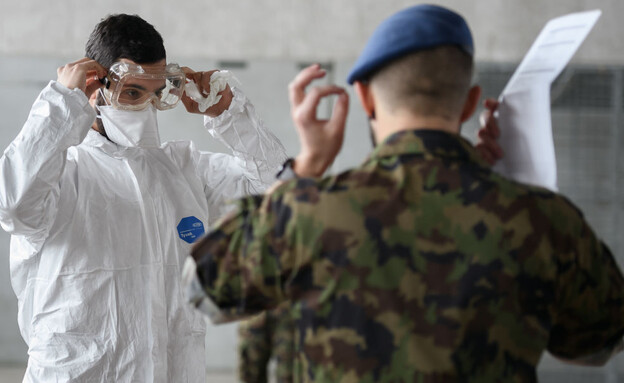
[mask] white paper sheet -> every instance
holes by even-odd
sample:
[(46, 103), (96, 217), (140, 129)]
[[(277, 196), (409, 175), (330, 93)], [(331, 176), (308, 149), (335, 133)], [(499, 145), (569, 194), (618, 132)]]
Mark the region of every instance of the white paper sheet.
[(572, 57), (591, 30), (601, 14), (600, 10), (584, 12), (571, 14), (553, 19), (546, 24), (506, 86), (499, 99), (498, 122), (501, 132), (499, 142), (504, 152), (504, 157), (494, 166), (494, 170), (512, 179), (525, 183), (542, 186), (557, 191), (557, 177), (555, 153), (552, 132), (550, 108), (550, 86)]

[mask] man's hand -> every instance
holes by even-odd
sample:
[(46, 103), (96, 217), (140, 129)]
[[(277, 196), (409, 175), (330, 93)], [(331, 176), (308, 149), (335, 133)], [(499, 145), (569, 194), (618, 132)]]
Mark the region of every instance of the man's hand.
[[(211, 117), (216, 117), (229, 108), (233, 98), (233, 94), (228, 84), (225, 89), (217, 94), (222, 96), (218, 103), (210, 107), (203, 112), (200, 111), (198, 103), (192, 99), (185, 93), (182, 96), (181, 100), (188, 112), (207, 115)], [(216, 70), (201, 72), (196, 72), (186, 66), (182, 68), (188, 79), (193, 81), (197, 86), (200, 94), (209, 94), (210, 90), (210, 77)]]
[(497, 161), (503, 157), (504, 153), (497, 140), (500, 135), (500, 132), (497, 121), (494, 114), (499, 105), (498, 101), (494, 99), (486, 99), (484, 102), (485, 109), (480, 116), (480, 122), (481, 128), (478, 133), (479, 141), (475, 147), (483, 159), (493, 166)]
[[(346, 119), (348, 112), (349, 99), (345, 89), (334, 85), (330, 85), (314, 87), (307, 94), (305, 89), (313, 80), (325, 77), (325, 72), (317, 63), (302, 70), (289, 85), (289, 95), (291, 106), (291, 115), (297, 130), (301, 144), (301, 152), (295, 159), (293, 166), (294, 172), (300, 177), (320, 177), (335, 159), (342, 145)], [(317, 120), (317, 109), (321, 99), (333, 95), (338, 95), (330, 120)]]
[(70, 89), (78, 88), (83, 91), (88, 99), (92, 94), (92, 93), (102, 86), (101, 82), (98, 80), (107, 76), (108, 70), (92, 59), (86, 57), (76, 61), (57, 68), (57, 82), (65, 86)]

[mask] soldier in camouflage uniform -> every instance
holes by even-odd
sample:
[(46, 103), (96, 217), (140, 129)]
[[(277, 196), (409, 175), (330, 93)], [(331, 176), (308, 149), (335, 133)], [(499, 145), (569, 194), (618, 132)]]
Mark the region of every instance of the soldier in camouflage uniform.
[[(544, 350), (569, 361), (590, 364), (603, 363), (621, 347), (624, 330), (624, 280), (608, 248), (596, 236), (573, 203), (551, 191), (514, 182), (494, 173), (473, 147), (459, 135), (459, 126), (471, 116), (480, 96), (479, 88), (470, 86), (473, 61), (471, 35), (462, 17), (444, 8), (426, 5), (409, 8), (391, 17), (377, 29), (348, 78), (355, 88), (379, 144), (361, 166), (334, 176), (318, 178), (340, 148), (346, 110), (344, 93), (338, 88), (319, 87), (305, 94), (305, 87), (321, 74), (317, 66), (304, 69), (290, 86), (293, 115), (302, 143), (302, 153), (290, 164), (299, 178), (276, 185), (267, 195), (239, 199), (236, 211), (223, 219), (195, 248), (187, 265), (192, 303), (218, 320), (227, 320), (273, 307), (288, 299), (293, 300), (297, 331), (296, 380), (320, 382), (391, 382), (400, 381), (437, 382), (536, 382), (536, 366)], [(319, 122), (314, 114), (320, 98), (329, 94), (339, 94), (333, 117)]]
[(294, 337), (294, 322), (290, 312), (291, 308), (290, 302), (284, 302), (275, 309), (264, 311), (240, 323), (238, 331), (239, 335), (239, 379), (243, 382), (268, 382), (268, 363), (272, 358), (276, 361), (275, 377), (277, 383), (288, 383), (293, 381)]

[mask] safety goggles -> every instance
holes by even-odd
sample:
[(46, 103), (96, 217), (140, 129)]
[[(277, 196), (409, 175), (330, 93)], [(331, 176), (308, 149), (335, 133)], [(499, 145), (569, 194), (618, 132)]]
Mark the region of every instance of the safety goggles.
[(176, 106), (183, 94), (186, 78), (184, 73), (177, 64), (172, 63), (165, 66), (164, 70), (145, 69), (141, 65), (123, 62), (117, 62), (110, 67), (107, 77), (103, 81), (104, 85), (103, 94), (114, 108), (124, 110), (144, 110), (151, 102), (158, 110), (167, 110)]

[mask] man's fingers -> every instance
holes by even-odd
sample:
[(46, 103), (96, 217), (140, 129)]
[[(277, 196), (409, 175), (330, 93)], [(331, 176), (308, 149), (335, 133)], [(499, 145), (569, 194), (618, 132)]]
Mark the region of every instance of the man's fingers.
[(479, 122), (482, 130), (486, 130), (489, 135), (496, 139), (500, 136), (500, 131), (497, 120), (494, 116), (492, 110), (484, 110), (479, 117)]
[(181, 97), (181, 100), (186, 109), (189, 113), (197, 113), (199, 110), (198, 103), (193, 100), (185, 94)]
[(330, 120), (332, 124), (337, 126), (344, 130), (345, 125), (348, 113), (349, 105), (349, 97), (347, 93), (343, 90), (339, 95), (335, 102), (332, 114)]
[[(210, 94), (211, 89), (211, 85), (210, 80), (213, 73), (218, 72), (218, 70), (212, 70), (210, 71), (200, 72), (200, 74), (199, 79), (195, 82), (197, 82), (200, 93), (206, 95)], [(226, 88), (228, 88), (227, 85)]]
[(108, 72), (108, 70), (94, 60), (90, 59), (86, 59), (88, 60), (76, 62), (76, 66), (80, 67), (80, 70), (84, 71), (85, 75), (88, 73), (92, 73), (96, 74), (98, 79), (102, 78), (106, 76)]
[[(76, 61), (65, 65), (57, 69), (58, 82), (70, 89), (78, 88), (85, 92), (85, 94), (89, 96), (97, 87), (93, 82), (105, 77), (109, 71), (94, 60), (87, 58), (83, 58)], [(90, 88), (87, 90), (87, 85)]]
[(502, 149), (499, 144), (495, 141), (484, 141), (483, 144), (496, 160), (500, 159), (502, 158), (504, 154)]
[(289, 85), (289, 98), (292, 106), (296, 106), (300, 104), (304, 100), (305, 96), (305, 88), (315, 79), (321, 78), (325, 76), (326, 72), (325, 70), (321, 68), (319, 64), (314, 64), (307, 67), (298, 73), (298, 74)]
[(494, 114), (499, 106), (499, 101), (488, 97), (483, 104), (485, 109), (480, 116), (480, 122), (481, 128), (478, 133), (480, 140), (478, 147), (479, 151), (486, 160), (491, 164), (503, 157), (504, 153), (497, 140), (500, 136), (500, 131), (497, 119)]
[(486, 128), (494, 138), (498, 138), (500, 135), (500, 131), (498, 125), (497, 119), (495, 117), (495, 113), (499, 106), (499, 101), (492, 98), (488, 98), (484, 100), (483, 104), (486, 110), (482, 113), (480, 121), (482, 128)]
[(192, 68), (186, 66), (182, 66), (181, 69), (185, 74), (188, 73), (194, 73), (195, 71), (191, 69)]
[(69, 63), (65, 65), (66, 67), (69, 66), (74, 66), (78, 65), (92, 61), (96, 62), (94, 60), (87, 57), (83, 57), (85, 58), (82, 58), (73, 62)]
[(97, 74), (99, 79), (104, 76), (108, 73), (108, 70), (92, 59), (86, 57), (71, 63), (62, 66), (57, 69), (57, 75), (68, 69), (75, 70), (80, 70), (86, 73), (91, 72)]
[(482, 130), (484, 132), (495, 139), (499, 137), (500, 133), (496, 119), (493, 115), (491, 111), (486, 110), (481, 113), (479, 118), (480, 128), (481, 126), (480, 135)]
[(493, 156), (486, 147), (482, 144), (478, 144), (475, 148), (478, 152), (482, 159), (483, 158), (489, 165), (494, 165), (495, 161), (494, 157)]
[(504, 154), (502, 149), (496, 140), (496, 139), (489, 135), (488, 130), (482, 129), (477, 133), (480, 139), (479, 146), (482, 146), (490, 152), (494, 158), (498, 159), (502, 158)]
[(488, 121), (486, 128), (494, 139), (498, 139), (500, 136), (500, 131), (497, 120), (496, 118), (492, 116)]
[(324, 86), (318, 86), (311, 89), (300, 104), (299, 108), (297, 108), (300, 118), (311, 120), (316, 119), (316, 111), (321, 99), (328, 96), (335, 94), (340, 94), (345, 92), (344, 89), (335, 85), (326, 85)]
[[(181, 97), (181, 101), (186, 109), (188, 113), (194, 113), (198, 111), (198, 103), (191, 99), (185, 91)], [(185, 66), (181, 68), (187, 79), (192, 80), (196, 84), (198, 84), (200, 78), (201, 72), (197, 72), (188, 67)]]
[(489, 122), (489, 120), (493, 117), (491, 111), (486, 109), (487, 110), (483, 110), (479, 116), (479, 124), (482, 129), (486, 127)]
[(483, 103), (484, 107), (492, 111), (492, 112), (496, 110), (498, 108), (499, 104), (499, 103), (496, 99), (490, 98), (486, 98)]
[(219, 72), (219, 70), (209, 70), (211, 71), (206, 71), (202, 72), (202, 74), (204, 81), (208, 81), (209, 84), (212, 74)]
[(182, 67), (181, 69), (185, 73), (187, 80), (192, 80), (196, 85), (200, 94), (205, 95), (210, 94), (210, 79), (213, 73), (218, 72), (218, 70), (203, 71), (197, 72), (187, 67)]
[[(193, 82), (199, 86), (201, 86), (200, 82), (201, 80), (202, 72), (197, 72), (188, 67), (182, 67), (181, 69), (185, 74), (187, 79), (192, 80)], [(200, 91), (201, 93), (201, 88)]]
[(97, 77), (97, 75), (93, 75), (93, 77), (89, 78), (87, 78), (85, 92), (85, 94), (89, 99), (93, 93), (103, 86), (102, 84)]
[(184, 66), (185, 67), (181, 67), (181, 69), (187, 76), (187, 77), (197, 72), (188, 67)]
[[(181, 68), (183, 72), (188, 80), (192, 80), (198, 87), (199, 91), (201, 95), (201, 84), (199, 84), (201, 77), (201, 72), (197, 72), (186, 66)], [(197, 103), (189, 97), (186, 91), (182, 95), (181, 100), (186, 108), (188, 112), (192, 112), (193, 107), (197, 108)]]

